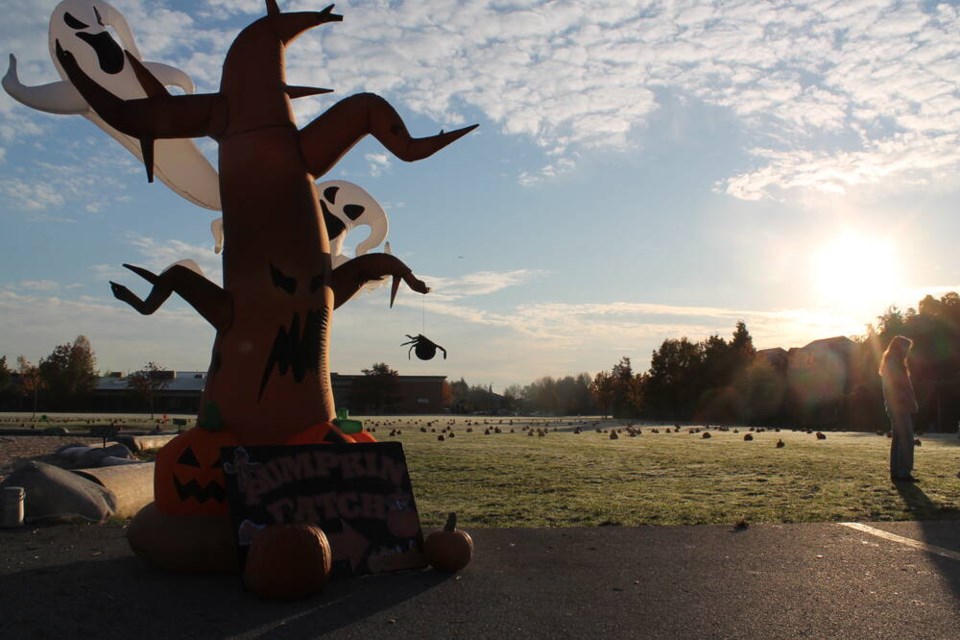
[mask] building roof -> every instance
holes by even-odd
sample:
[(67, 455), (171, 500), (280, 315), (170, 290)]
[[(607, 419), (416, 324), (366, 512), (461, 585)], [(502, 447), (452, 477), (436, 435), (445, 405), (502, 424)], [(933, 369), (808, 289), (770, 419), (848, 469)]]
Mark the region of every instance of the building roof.
[[(199, 392), (203, 390), (207, 373), (203, 371), (176, 371), (164, 373), (172, 376), (164, 387), (164, 391), (171, 392)], [(128, 382), (129, 377), (116, 372), (100, 378), (97, 385), (96, 391), (125, 391), (129, 389)]]

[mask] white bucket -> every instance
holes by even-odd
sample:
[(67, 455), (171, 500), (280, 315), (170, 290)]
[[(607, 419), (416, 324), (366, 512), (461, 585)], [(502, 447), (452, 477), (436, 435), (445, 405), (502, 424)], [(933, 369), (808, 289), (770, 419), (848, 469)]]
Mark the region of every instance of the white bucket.
[(5, 487), (3, 491), (3, 501), (0, 507), (0, 527), (7, 528), (11, 528), (23, 526), (24, 522), (24, 500), (25, 492), (23, 487)]

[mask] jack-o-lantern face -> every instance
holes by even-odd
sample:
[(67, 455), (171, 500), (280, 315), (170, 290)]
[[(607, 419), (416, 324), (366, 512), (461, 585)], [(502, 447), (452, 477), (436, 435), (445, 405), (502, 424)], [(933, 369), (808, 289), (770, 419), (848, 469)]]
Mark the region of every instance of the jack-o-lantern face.
[(164, 513), (187, 515), (226, 515), (228, 511), (224, 475), (221, 463), (221, 447), (239, 446), (239, 442), (230, 434), (222, 431), (214, 432), (199, 428), (194, 428), (178, 436), (160, 450), (157, 455), (154, 482), (155, 500), (158, 509)]

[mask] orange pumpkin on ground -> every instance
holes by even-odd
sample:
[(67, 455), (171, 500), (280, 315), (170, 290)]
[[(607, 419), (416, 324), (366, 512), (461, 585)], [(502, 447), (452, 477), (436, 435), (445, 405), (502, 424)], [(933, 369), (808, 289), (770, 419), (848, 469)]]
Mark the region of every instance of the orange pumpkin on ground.
[(157, 453), (154, 480), (154, 490), (156, 505), (160, 512), (177, 515), (205, 515), (228, 516), (225, 481), (221, 461), (221, 448), (241, 445), (233, 435), (225, 431), (211, 431), (196, 426), (174, 438)]
[(155, 503), (150, 503), (140, 510), (132, 520), (126, 530), (127, 541), (134, 553), (155, 568), (178, 573), (237, 573), (239, 569), (236, 547), (236, 533), (227, 517), (191, 515), (178, 515), (159, 512)]
[(456, 513), (450, 513), (443, 529), (432, 533), (427, 537), (424, 543), (424, 552), (428, 563), (436, 569), (443, 571), (456, 572), (468, 565), (472, 558), (474, 544), (471, 537), (467, 532), (456, 528)]
[(332, 569), (332, 554), (329, 542), (325, 534), (318, 526), (311, 524), (273, 524), (261, 529), (254, 537), (250, 545), (243, 573), (243, 583), (246, 588), (262, 598), (273, 600), (289, 600), (307, 597), (321, 591), (329, 579)]

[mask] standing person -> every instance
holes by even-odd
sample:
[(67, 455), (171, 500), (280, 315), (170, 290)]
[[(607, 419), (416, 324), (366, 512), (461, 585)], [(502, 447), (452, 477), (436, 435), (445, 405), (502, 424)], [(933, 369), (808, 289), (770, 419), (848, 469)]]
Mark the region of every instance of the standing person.
[(907, 363), (907, 357), (913, 345), (911, 340), (902, 336), (895, 336), (890, 342), (882, 357), (879, 372), (881, 379), (886, 410), (891, 421), (892, 435), (890, 458), (890, 474), (893, 481), (916, 482), (912, 474), (914, 459), (914, 436), (912, 414), (917, 413), (918, 407)]

